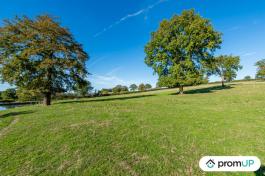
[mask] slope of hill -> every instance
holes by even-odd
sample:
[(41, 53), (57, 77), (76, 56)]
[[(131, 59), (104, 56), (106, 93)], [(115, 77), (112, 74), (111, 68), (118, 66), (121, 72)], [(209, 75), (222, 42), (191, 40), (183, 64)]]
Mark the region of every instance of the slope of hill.
[[(188, 88), (185, 95), (175, 95), (177, 89), (173, 89), (117, 96), (56, 102), (51, 107), (43, 107), (39, 105), (16, 108), (0, 112), (0, 175), (129, 175), (202, 175), (198, 165), (199, 158), (206, 155), (253, 155), (259, 157), (264, 165), (265, 161), (265, 83), (253, 82), (240, 82), (235, 84), (231, 84), (224, 89), (218, 85), (205, 85)], [(240, 173), (234, 173), (230, 175), (240, 175)]]

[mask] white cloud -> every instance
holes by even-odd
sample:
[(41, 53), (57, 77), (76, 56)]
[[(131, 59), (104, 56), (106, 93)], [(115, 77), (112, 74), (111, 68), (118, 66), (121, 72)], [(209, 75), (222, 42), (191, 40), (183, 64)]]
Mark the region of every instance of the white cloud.
[(121, 71), (122, 67), (117, 67), (113, 69), (106, 74), (106, 75), (111, 76), (115, 75), (115, 73), (117, 73), (120, 69)]
[(129, 83), (120, 78), (115, 75), (122, 67), (116, 67), (105, 74), (103, 75), (99, 75), (97, 74), (91, 75), (90, 80), (96, 87), (97, 88), (111, 88), (119, 84), (123, 85), (127, 85)]
[(101, 75), (97, 74), (94, 74), (90, 76), (89, 80), (95, 88), (95, 89), (108, 88), (112, 88), (116, 86), (117, 85), (123, 85), (128, 86), (134, 83), (136, 84), (140, 84), (140, 82), (139, 81), (131, 80), (124, 80), (124, 79), (117, 76), (117, 73), (123, 68), (121, 67), (118, 67), (114, 68), (105, 74)]
[(97, 80), (98, 78), (97, 82), (100, 84), (108, 86), (113, 85), (121, 84), (125, 84), (127, 82), (115, 76), (109, 76), (103, 75), (105, 76), (100, 75), (96, 75)]
[(114, 75), (109, 75), (105, 74), (101, 75), (94, 74), (89, 77), (89, 81), (91, 82), (93, 87), (98, 90), (102, 89), (103, 88), (112, 88), (116, 86), (117, 85), (121, 85), (128, 86), (128, 88), (131, 84), (135, 84), (138, 85), (142, 83), (150, 83), (154, 88), (156, 84), (156, 78), (152, 79), (148, 79), (130, 80), (126, 80), (118, 76)]
[(124, 80), (116, 76), (104, 75), (92, 75), (89, 80), (91, 81), (93, 86), (95, 86), (96, 89), (107, 88), (111, 88), (116, 86), (117, 85), (127, 85), (127, 86), (131, 83), (129, 82)]
[(234, 26), (230, 28), (226, 31), (236, 31), (240, 29), (240, 27), (238, 26)]
[(105, 56), (101, 57), (99, 57), (93, 60), (91, 61), (93, 62), (89, 62), (88, 65), (89, 68), (93, 67), (95, 65), (99, 62), (105, 59), (107, 57)]
[(249, 52), (242, 54), (242, 56), (252, 56), (256, 54), (256, 52)]
[(124, 21), (128, 20), (130, 18), (138, 16), (144, 13), (145, 12), (147, 12), (156, 6), (164, 2), (169, 1), (167, 0), (160, 0), (156, 2), (157, 3), (152, 4), (147, 7), (136, 12), (131, 14), (129, 14), (123, 17), (117, 21), (105, 28), (101, 31), (95, 34), (94, 37), (97, 37), (101, 35), (115, 26), (119, 24)]

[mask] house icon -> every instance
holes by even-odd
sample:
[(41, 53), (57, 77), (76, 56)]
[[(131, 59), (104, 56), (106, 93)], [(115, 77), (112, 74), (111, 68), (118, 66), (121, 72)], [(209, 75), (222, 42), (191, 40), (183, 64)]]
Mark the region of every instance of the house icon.
[(215, 163), (211, 158), (209, 161), (208, 160), (206, 164), (208, 168), (213, 168), (215, 164)]

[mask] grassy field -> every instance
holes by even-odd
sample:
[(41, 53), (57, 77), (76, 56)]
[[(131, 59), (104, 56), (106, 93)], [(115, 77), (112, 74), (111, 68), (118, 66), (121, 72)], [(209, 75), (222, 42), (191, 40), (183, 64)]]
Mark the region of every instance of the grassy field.
[[(0, 175), (134, 175), (177, 175), (181, 176), (190, 175), (225, 175), (224, 173), (203, 173), (199, 168), (198, 163), (200, 158), (205, 155), (251, 155), (258, 156), (265, 165), (265, 83), (253, 82), (240, 82), (228, 85), (224, 90), (218, 85), (205, 85), (187, 88), (185, 95), (175, 95), (177, 89), (173, 89), (117, 96), (56, 102), (51, 107), (43, 107), (39, 105), (12, 109), (0, 112)], [(259, 173), (231, 173), (227, 175), (263, 175)]]

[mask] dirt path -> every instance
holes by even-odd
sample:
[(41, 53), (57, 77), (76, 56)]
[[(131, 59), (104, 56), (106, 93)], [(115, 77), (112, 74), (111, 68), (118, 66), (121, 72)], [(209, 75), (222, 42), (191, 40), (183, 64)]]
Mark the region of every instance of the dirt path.
[(2, 137), (6, 134), (7, 134), (10, 128), (19, 121), (19, 118), (15, 118), (9, 125), (1, 130), (0, 131), (0, 140), (1, 138)]

